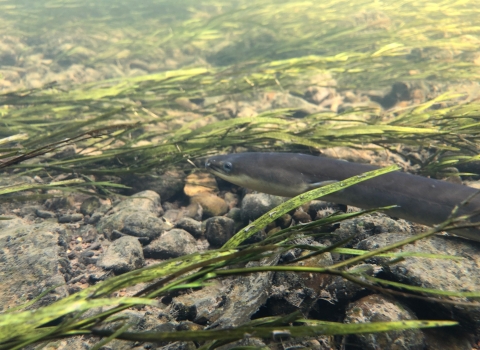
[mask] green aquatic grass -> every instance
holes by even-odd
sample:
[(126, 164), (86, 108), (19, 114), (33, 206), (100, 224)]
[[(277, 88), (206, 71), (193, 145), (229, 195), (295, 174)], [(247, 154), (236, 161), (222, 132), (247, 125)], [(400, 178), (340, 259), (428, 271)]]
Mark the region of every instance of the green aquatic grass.
[[(39, 47), (25, 46), (20, 58), (27, 58), (37, 50), (46, 53), (55, 69), (63, 69), (73, 63), (99, 69), (116, 67), (113, 78), (81, 84), (58, 82), (34, 89), (21, 89), (0, 94), (0, 167), (8, 174), (39, 176), (46, 179), (60, 173), (75, 174), (79, 179), (41, 184), (21, 184), (0, 189), (1, 201), (42, 199), (38, 191), (54, 188), (69, 192), (120, 186), (109, 182), (87, 180), (86, 175), (115, 175), (142, 174), (175, 166), (192, 171), (191, 162), (219, 152), (231, 152), (241, 147), (256, 150), (306, 151), (336, 146), (397, 150), (399, 145), (434, 150), (427, 160), (410, 159), (425, 174), (432, 175), (448, 167), (479, 160), (478, 154), (480, 105), (473, 92), (458, 93), (460, 84), (479, 80), (480, 68), (477, 58), (480, 30), (477, 24), (480, 11), (473, 1), (413, 1), (409, 0), (374, 2), (365, 0), (308, 2), (274, 0), (222, 2), (211, 0), (173, 2), (166, 0), (138, 1), (132, 9), (131, 1), (53, 0), (32, 3), (26, 0), (2, 0), (0, 4), (0, 37), (13, 36), (40, 43)], [(344, 269), (371, 257), (414, 257), (454, 259), (458, 257), (432, 255), (427, 253), (387, 253), (393, 249), (430, 235), (433, 231), (372, 252), (354, 251), (335, 245), (321, 249), (292, 244), (291, 237), (359, 214), (334, 215), (319, 222), (284, 230), (255, 245), (186, 256), (112, 278), (36, 311), (13, 311), (0, 315), (0, 349), (20, 348), (32, 343), (88, 334), (107, 337), (96, 348), (114, 338), (151, 340), (200, 339), (210, 340), (202, 348), (213, 348), (225, 342), (243, 338), (245, 333), (271, 339), (275, 331), (287, 329), (291, 336), (356, 333), (455, 325), (454, 321), (412, 321), (350, 325), (303, 320), (303, 327), (290, 327), (292, 319), (276, 318), (251, 323), (234, 330), (142, 334), (129, 332), (127, 320), (118, 320), (117, 313), (131, 306), (155, 304), (154, 298), (179, 290), (200, 287), (227, 273), (243, 274), (255, 272), (248, 269), (220, 270), (225, 267), (260, 259), (296, 247), (310, 250), (312, 255), (330, 251), (356, 256), (333, 266), (323, 267), (308, 272), (338, 275), (378, 292), (422, 298), (431, 302), (454, 303), (464, 306), (479, 306), (463, 298), (478, 297), (478, 292), (437, 291), (374, 279)], [(254, 101), (263, 93), (285, 93), (301, 97), (308, 86), (331, 86), (331, 77), (335, 78), (337, 91), (350, 90), (365, 94), (372, 90), (387, 91), (391, 84), (399, 81), (438, 88), (424, 103), (386, 111), (376, 107), (359, 107), (337, 112), (305, 113), (304, 118), (295, 118), (298, 108), (281, 108), (261, 112), (257, 116), (229, 118), (216, 107), (224, 101)], [(272, 221), (282, 208), (278, 207), (232, 242), (233, 247), (262, 226)], [(114, 292), (140, 283), (151, 284), (133, 298), (121, 299), (111, 296)], [(151, 71), (125, 75), (134, 59), (157, 66)], [(49, 156), (72, 144), (78, 148), (76, 154), (60, 159)], [(256, 272), (277, 269), (295, 271), (293, 266), (258, 267)], [(67, 316), (58, 326), (40, 327), (49, 321)], [(95, 328), (99, 323), (119, 327), (108, 331)], [(191, 116), (178, 127), (173, 122), (186, 115)], [(175, 57), (175, 67), (163, 63), (170, 57)], [(99, 306), (113, 307), (102, 312), (95, 309)]]
[[(317, 320), (302, 320), (305, 324), (301, 327), (293, 326), (289, 323), (267, 327), (263, 325), (245, 325), (233, 329), (212, 331), (158, 332), (128, 332), (128, 319), (119, 329), (117, 313), (132, 306), (150, 305), (154, 308), (157, 304), (154, 298), (181, 289), (200, 288), (210, 281), (222, 276), (269, 271), (281, 271), (323, 273), (338, 275), (367, 287), (393, 294), (396, 292), (377, 285), (384, 285), (398, 287), (414, 292), (433, 295), (428, 297), (428, 301), (433, 301), (473, 306), (477, 304), (452, 301), (441, 297), (477, 297), (479, 292), (449, 292), (389, 283), (379, 279), (368, 279), (366, 275), (359, 281), (359, 271), (348, 272), (340, 268), (426, 237), (453, 224), (452, 218), (435, 230), (345, 261), (337, 265), (320, 267), (280, 266), (266, 266), (238, 268), (239, 264), (264, 258), (285, 249), (283, 240), (275, 244), (243, 246), (242, 250), (232, 248), (245, 239), (244, 230), (240, 231), (230, 243), (231, 248), (192, 254), (167, 261), (120, 275), (99, 283), (35, 311), (10, 311), (0, 315), (0, 349), (19, 349), (29, 344), (79, 335), (95, 335), (108, 338), (102, 344), (114, 338), (119, 339), (149, 341), (167, 341), (191, 339), (213, 340), (211, 349), (219, 342), (242, 339), (246, 331), (268, 339), (280, 329), (294, 337), (299, 336), (356, 334), (366, 332), (380, 332), (399, 329), (451, 326), (458, 324), (453, 321), (427, 321), (384, 322), (365, 324), (348, 324), (321, 322)], [(336, 190), (395, 169), (390, 167), (345, 180), (343, 186), (328, 185)], [(111, 297), (115, 292), (140, 283), (151, 284), (137, 293), (134, 297), (123, 298)], [(298, 200), (309, 201), (311, 196), (317, 197), (325, 189), (318, 189), (293, 199), (292, 203), (296, 205)], [(282, 208), (278, 207), (266, 214), (261, 224), (265, 225), (273, 221)], [(66, 317), (59, 325), (46, 327), (41, 326), (60, 317)], [(332, 217), (324, 219), (324, 224), (332, 223)], [(292, 245), (289, 249), (306, 247), (300, 245)], [(97, 308), (106, 306), (110, 307), (103, 311)], [(305, 226), (299, 225), (299, 231), (305, 230)], [(335, 251), (336, 247), (332, 246), (330, 251)], [(291, 235), (296, 234), (291, 227)], [(418, 297), (411, 293), (409, 297)], [(228, 266), (235, 268), (223, 269)], [(116, 324), (113, 328), (107, 328)]]
[[(29, 133), (30, 146), (37, 148), (62, 137), (76, 137), (79, 129), (90, 130), (112, 123), (112, 119), (140, 122), (139, 131), (149, 124), (172, 120), (168, 110), (178, 110), (177, 99), (235, 96), (265, 90), (300, 90), (307, 85), (310, 76), (320, 73), (332, 73), (339, 82), (338, 89), (378, 89), (400, 80), (413, 82), (427, 78), (433, 82), (451, 82), (455, 80), (478, 80), (479, 67), (473, 61), (478, 45), (477, 9), (460, 0), (437, 3), (404, 1), (376, 3), (368, 1), (314, 3), (264, 0), (253, 5), (245, 1), (210, 9), (220, 4), (212, 1), (183, 2), (192, 6), (172, 6), (169, 2), (158, 0), (149, 1), (130, 9), (127, 1), (117, 2), (113, 16), (110, 3), (100, 4), (67, 0), (31, 6), (26, 2), (1, 2), (4, 16), (13, 22), (10, 26), (5, 21), (4, 30), (20, 27), (24, 36), (55, 35), (58, 31), (69, 32), (84, 38), (76, 29), (81, 25), (85, 37), (93, 43), (101, 42), (102, 50), (94, 50), (97, 56), (86, 60), (84, 64), (125, 62), (136, 57), (154, 61), (166, 57), (152, 48), (167, 50), (188, 48), (195, 54), (210, 60), (211, 64), (193, 67), (189, 65), (176, 69), (133, 77), (122, 77), (67, 88), (51, 85), (47, 88), (14, 92), (0, 97), (0, 114), (9, 119), (8, 126), (0, 127), (0, 135), (11, 136), (16, 130)], [(179, 130), (154, 131), (140, 137), (145, 140), (161, 137), (151, 146), (132, 151), (131, 158), (148, 165), (136, 169), (142, 173), (157, 164), (164, 165), (158, 154), (168, 154), (165, 160), (169, 163), (180, 159), (175, 150), (194, 157), (204, 155), (210, 150), (239, 146), (257, 146), (280, 147), (284, 144), (312, 147), (347, 146), (354, 147), (362, 143), (376, 143), (384, 147), (399, 143), (427, 146), (458, 152), (460, 157), (468, 147), (469, 155), (473, 151), (459, 135), (468, 134), (473, 143), (477, 139), (479, 103), (468, 103), (458, 94), (435, 98), (413, 109), (391, 114), (387, 122), (375, 120), (378, 111), (361, 111), (367, 121), (353, 126), (328, 114), (310, 117), (311, 124), (294, 130), (265, 130), (259, 135), (255, 129), (237, 137), (229, 131), (238, 127), (235, 123), (229, 126), (228, 139), (221, 143), (183, 143), (186, 139), (199, 137), (199, 131), (190, 134), (184, 128), (182, 144), (177, 143)], [(128, 150), (136, 140), (116, 135), (102, 144), (120, 139)], [(62, 13), (61, 18), (77, 18), (74, 22), (51, 21), (53, 13)], [(211, 107), (198, 109), (198, 120), (212, 114)], [(73, 47), (69, 52), (58, 53), (57, 62), (65, 56), (74, 57), (78, 47)], [(99, 35), (110, 31), (115, 38), (124, 34), (124, 39), (110, 41)], [(131, 153), (115, 147), (105, 158)], [(97, 159), (76, 159), (85, 168)], [(337, 119), (332, 127), (319, 124), (329, 118)], [(443, 101), (450, 105), (434, 110), (428, 109)], [(289, 111), (279, 111), (276, 116), (288, 118)], [(116, 57), (127, 48), (131, 53), (122, 58)], [(65, 171), (80, 168), (69, 166), (61, 169)], [(421, 164), (427, 169), (435, 170), (427, 164)], [(436, 168), (443, 166), (441, 161), (435, 164)], [(351, 143), (351, 135), (359, 136)], [(134, 20), (145, 17), (149, 20)]]

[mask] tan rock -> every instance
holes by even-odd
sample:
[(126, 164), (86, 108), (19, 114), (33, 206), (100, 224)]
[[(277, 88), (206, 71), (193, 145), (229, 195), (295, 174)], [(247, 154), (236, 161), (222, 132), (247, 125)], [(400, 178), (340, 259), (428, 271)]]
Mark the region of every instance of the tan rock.
[(217, 216), (221, 216), (228, 212), (229, 208), (227, 204), (223, 199), (212, 194), (204, 193), (191, 197), (191, 203), (197, 203), (201, 205), (203, 209), (204, 216), (208, 217)]
[(208, 173), (193, 173), (186, 177), (185, 181), (184, 192), (187, 196), (192, 197), (202, 193), (210, 193), (212, 194), (218, 192), (217, 184), (214, 176)]

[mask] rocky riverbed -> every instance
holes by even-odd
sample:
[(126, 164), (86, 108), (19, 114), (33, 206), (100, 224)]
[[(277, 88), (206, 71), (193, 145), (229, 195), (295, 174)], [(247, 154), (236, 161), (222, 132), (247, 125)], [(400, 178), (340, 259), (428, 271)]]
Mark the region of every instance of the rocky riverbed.
[[(173, 172), (161, 178), (150, 179), (148, 185), (156, 190), (143, 190), (113, 202), (77, 193), (43, 202), (4, 206), (0, 213), (12, 219), (1, 221), (0, 246), (0, 304), (4, 311), (34, 298), (49, 289), (53, 289), (30, 307), (40, 307), (108, 278), (168, 259), (221, 246), (241, 227), (283, 202), (284, 198), (246, 191), (222, 182), (219, 187), (212, 175), (200, 172), (188, 176)], [(427, 303), (407, 298), (396, 298), (374, 293), (341, 278), (327, 275), (265, 272), (236, 278), (227, 278), (202, 289), (162, 298), (161, 308), (146, 307), (126, 313), (135, 320), (137, 329), (169, 330), (215, 328), (241, 325), (253, 317), (283, 314), (299, 310), (306, 316), (330, 321), (361, 322), (420, 319), (455, 319), (461, 322), (462, 328), (423, 331), (413, 330), (347, 337), (344, 341), (357, 344), (366, 349), (471, 349), (480, 325), (480, 309)], [(386, 259), (372, 259), (361, 265), (372, 275), (417, 286), (449, 290), (474, 291), (480, 283), (479, 264), (480, 244), (452, 237), (439, 235), (404, 247), (400, 251), (412, 251), (461, 256), (462, 260), (407, 258), (393, 265)], [(394, 220), (383, 214), (372, 214), (342, 222), (335, 232), (337, 240), (357, 232), (351, 247), (372, 250), (426, 229), (402, 220)], [(319, 201), (314, 201), (277, 220), (276, 226), (282, 227), (301, 222), (309, 222), (328, 213), (345, 207)], [(136, 344), (131, 342), (113, 341), (105, 349), (155, 348), (170, 349), (194, 349), (194, 343), (156, 344)], [(48, 348), (73, 349), (87, 348), (94, 340), (86, 338), (74, 338), (50, 344)], [(327, 253), (301, 262), (302, 266), (328, 266), (340, 260), (340, 255)], [(335, 348), (338, 341), (330, 336), (300, 341), (300, 345), (320, 349)], [(292, 251), (277, 257), (277, 261), (286, 262), (299, 255), (301, 251)], [(315, 245), (326, 244), (307, 237), (298, 237), (298, 242)], [(123, 291), (120, 295), (132, 295), (138, 288)], [(258, 344), (257, 340), (246, 340), (243, 345)], [(14, 178), (3, 178), (5, 184), (15, 182)]]
[[(128, 191), (107, 199), (81, 193), (64, 194), (50, 191), (51, 199), (25, 202), (4, 201), (0, 208), (0, 214), (9, 219), (0, 221), (0, 311), (5, 311), (46, 294), (28, 308), (33, 309), (46, 305), (106, 279), (169, 259), (222, 246), (240, 229), (283, 202), (284, 198), (250, 192), (217, 180), (201, 168), (202, 160), (194, 160), (201, 169), (186, 171), (177, 169), (117, 177), (116, 181), (130, 187)], [(248, 337), (236, 345), (277, 348), (350, 349), (391, 349), (468, 350), (479, 347), (480, 308), (451, 304), (441, 304), (376, 293), (338, 277), (327, 275), (266, 272), (220, 280), (204, 288), (176, 293), (162, 298), (159, 307), (147, 306), (123, 312), (134, 324), (133, 329), (164, 331), (224, 328), (240, 325), (256, 317), (284, 314), (299, 310), (308, 318), (349, 323), (425, 319), (448, 319), (460, 321), (460, 327), (423, 330), (411, 330), (343, 337), (318, 337), (298, 340), (264, 341)], [(379, 90), (339, 89), (333, 75), (324, 72), (312, 76), (303, 91), (258, 91), (233, 97), (175, 101), (183, 108), (169, 126), (176, 127), (195, 120), (199, 125), (226, 118), (251, 117), (272, 109), (288, 108), (298, 120), (315, 113), (328, 112), (339, 114), (353, 108), (375, 109), (379, 119), (390, 117), (385, 111), (398, 110), (431, 100), (447, 90), (463, 91), (469, 100), (477, 99), (480, 90), (477, 83), (454, 84), (399, 81)], [(207, 61), (189, 53), (189, 49), (157, 53), (155, 61), (130, 57), (124, 52), (108, 62), (97, 63), (95, 50), (106, 38), (87, 38), (80, 35), (48, 37), (33, 43), (14, 35), (0, 37), (0, 93), (38, 88), (55, 81), (63, 87), (113, 78), (137, 76), (189, 65), (210, 65)], [(355, 267), (365, 269), (370, 275), (421, 287), (454, 291), (477, 291), (480, 284), (480, 244), (446, 235), (437, 235), (404, 247), (399, 250), (453, 255), (464, 258), (459, 260), (408, 258), (393, 263), (387, 259), (371, 259)], [(336, 229), (333, 237), (325, 241), (299, 236), (297, 243), (323, 246), (356, 234), (347, 247), (371, 250), (423, 231), (424, 227), (378, 213), (344, 221)], [(395, 152), (369, 150), (365, 144), (365, 150), (337, 147), (321, 150), (324, 155), (354, 161), (383, 165), (397, 163), (405, 170), (414, 172), (419, 169), (408, 158), (425, 159), (429, 152), (404, 145)], [(261, 235), (299, 223), (306, 223), (347, 207), (336, 204), (313, 201), (284, 216), (262, 231)], [(196, 349), (198, 344), (189, 341), (168, 344), (129, 342), (115, 340), (101, 349)], [(46, 349), (89, 349), (98, 338), (79, 336), (47, 344)], [(326, 253), (300, 262), (304, 266), (329, 266), (345, 258), (338, 254)], [(51, 179), (5, 174), (1, 178), (1, 186), (23, 183), (45, 183)], [(291, 261), (303, 253), (299, 249), (271, 259), (268, 264)], [(136, 294), (142, 285), (119, 292), (119, 296)], [(200, 107), (212, 113), (207, 117), (196, 113)], [(75, 155), (76, 147), (70, 147), (64, 155)], [(449, 181), (461, 181), (459, 176), (450, 176)], [(469, 185), (480, 188), (479, 182), (471, 181)], [(443, 107), (441, 102), (432, 107)]]

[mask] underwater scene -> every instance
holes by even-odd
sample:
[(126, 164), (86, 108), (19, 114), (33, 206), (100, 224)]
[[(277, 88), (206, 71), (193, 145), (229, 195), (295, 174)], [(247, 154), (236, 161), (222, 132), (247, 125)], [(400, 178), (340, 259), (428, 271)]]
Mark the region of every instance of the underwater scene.
[(0, 0), (0, 350), (20, 349), (137, 350), (251, 349), (388, 350), (480, 350), (480, 7), (475, 0), (334, 0), (312, 1), (276, 0), (102, 0)]

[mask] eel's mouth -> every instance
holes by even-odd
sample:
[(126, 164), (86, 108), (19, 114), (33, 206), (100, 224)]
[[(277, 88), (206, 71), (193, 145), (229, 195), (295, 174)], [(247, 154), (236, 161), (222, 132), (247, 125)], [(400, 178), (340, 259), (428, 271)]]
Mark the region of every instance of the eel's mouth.
[(215, 160), (213, 159), (207, 159), (205, 162), (205, 168), (211, 172), (216, 175), (222, 174), (223, 176), (224, 172), (221, 164)]
[(231, 162), (227, 160), (211, 158), (210, 158), (206, 160), (205, 164), (205, 168), (207, 169), (216, 175), (231, 176), (233, 175), (233, 166)]

